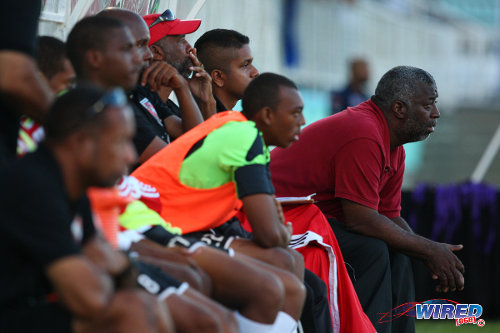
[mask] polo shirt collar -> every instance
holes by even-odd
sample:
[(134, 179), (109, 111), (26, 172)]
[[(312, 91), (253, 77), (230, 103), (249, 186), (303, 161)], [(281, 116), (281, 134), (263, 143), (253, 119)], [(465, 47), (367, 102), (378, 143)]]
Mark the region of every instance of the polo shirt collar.
[(368, 100), (368, 102), (381, 125), (380, 127), (382, 130), (381, 135), (383, 139), (384, 146), (383, 147), (383, 151), (385, 162), (384, 170), (386, 171), (395, 168), (390, 164), (391, 160), (390, 139), (390, 135), (388, 126), (387, 121), (383, 113), (379, 108), (372, 100)]

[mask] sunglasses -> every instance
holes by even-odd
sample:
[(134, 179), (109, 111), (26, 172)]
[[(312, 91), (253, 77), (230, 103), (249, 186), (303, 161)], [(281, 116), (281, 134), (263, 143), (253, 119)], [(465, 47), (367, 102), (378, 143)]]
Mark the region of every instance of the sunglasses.
[(91, 117), (92, 117), (102, 112), (105, 108), (110, 107), (124, 107), (127, 103), (127, 97), (125, 93), (122, 88), (115, 88), (105, 94), (89, 108), (92, 112)]
[(149, 25), (149, 28), (151, 28), (156, 25), (162, 22), (171, 21), (177, 20), (175, 16), (170, 9), (167, 9), (153, 22)]

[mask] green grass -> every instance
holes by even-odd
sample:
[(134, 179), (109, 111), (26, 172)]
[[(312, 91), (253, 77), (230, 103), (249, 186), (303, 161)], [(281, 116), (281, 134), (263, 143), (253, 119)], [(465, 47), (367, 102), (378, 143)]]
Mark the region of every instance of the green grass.
[(430, 320), (416, 320), (416, 333), (459, 333), (463, 332), (492, 333), (500, 333), (500, 321), (496, 321), (490, 320), (485, 319), (485, 327), (479, 327), (473, 324), (465, 324), (456, 328), (454, 320)]

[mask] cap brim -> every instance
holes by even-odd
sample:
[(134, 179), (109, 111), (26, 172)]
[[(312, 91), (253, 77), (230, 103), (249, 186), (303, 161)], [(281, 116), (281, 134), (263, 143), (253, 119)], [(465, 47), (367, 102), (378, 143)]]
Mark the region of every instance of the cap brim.
[[(181, 20), (166, 33), (166, 35), (177, 35), (188, 34), (192, 33), (198, 29), (201, 23), (201, 20), (197, 19), (193, 19), (195, 20)], [(161, 26), (162, 24), (163, 23), (158, 24)]]

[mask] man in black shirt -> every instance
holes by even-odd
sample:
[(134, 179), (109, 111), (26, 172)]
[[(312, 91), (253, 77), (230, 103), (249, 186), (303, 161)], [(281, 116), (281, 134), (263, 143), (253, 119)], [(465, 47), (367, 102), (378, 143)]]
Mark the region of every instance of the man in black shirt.
[(215, 99), (217, 103), (217, 112), (232, 110), (236, 104), (242, 97), (245, 90), (248, 85), (259, 73), (254, 65), (248, 37), (236, 31), (227, 29), (214, 29), (204, 33), (195, 43), (195, 47), (197, 50), (198, 57), (212, 78), (212, 87)]
[[(126, 97), (121, 90), (108, 93), (91, 86), (81, 86), (58, 99), (47, 116), (45, 125), (46, 141), (37, 151), (8, 166), (0, 176), (0, 186), (5, 190), (0, 192), (0, 230), (2, 237), (0, 248), (4, 271), (0, 276), (1, 285), (0, 300), (0, 332), (67, 332), (77, 330), (97, 332), (108, 325), (118, 327), (123, 324), (138, 332), (168, 332), (172, 330), (165, 313), (154, 297), (133, 288), (129, 261), (126, 256), (114, 251), (95, 231), (85, 190), (90, 186), (110, 186), (125, 172), (136, 157), (131, 140), (134, 130), (132, 111), (126, 105)], [(106, 261), (93, 260), (96, 253), (105, 254)], [(145, 314), (148, 307), (154, 310), (153, 319)]]
[[(148, 67), (148, 63), (152, 56), (147, 44), (149, 40), (149, 33), (147, 27), (141, 17), (130, 11), (115, 9), (108, 9), (93, 17), (86, 18), (76, 24), (68, 37), (67, 46), (69, 57), (75, 69), (79, 80), (86, 80), (104, 87), (119, 86), (128, 91), (136, 120), (137, 131), (134, 137), (134, 143), (139, 156), (138, 162), (142, 163), (159, 150), (168, 144), (171, 136), (175, 138), (203, 121), (201, 114), (190, 92), (186, 80), (172, 67), (166, 64), (160, 64)], [(142, 94), (136, 93), (134, 89), (137, 85), (141, 72), (141, 84), (148, 85), (153, 89), (157, 89), (162, 86), (167, 86), (174, 90), (183, 110), (182, 119), (172, 114), (168, 106), (163, 103), (155, 93)], [(81, 57), (81, 54), (96, 54), (100, 54), (100, 61), (96, 62), (91, 56)], [(117, 38), (108, 38), (113, 34), (121, 35), (120, 43)]]
[[(197, 57), (197, 51), (186, 40), (186, 34), (192, 33), (198, 29), (201, 23), (200, 19), (190, 20), (181, 20), (176, 17), (168, 8), (163, 14), (151, 14), (143, 17), (149, 29), (150, 37), (149, 45), (153, 54), (153, 63), (166, 63), (174, 67), (189, 83), (190, 90), (198, 102), (203, 118), (207, 119), (215, 113), (215, 101), (212, 95), (212, 89), (210, 77), (201, 64)], [(172, 90), (164, 87), (158, 92), (163, 101), (167, 102)], [(179, 109), (172, 101), (170, 104), (174, 113), (178, 115), (182, 108)]]

